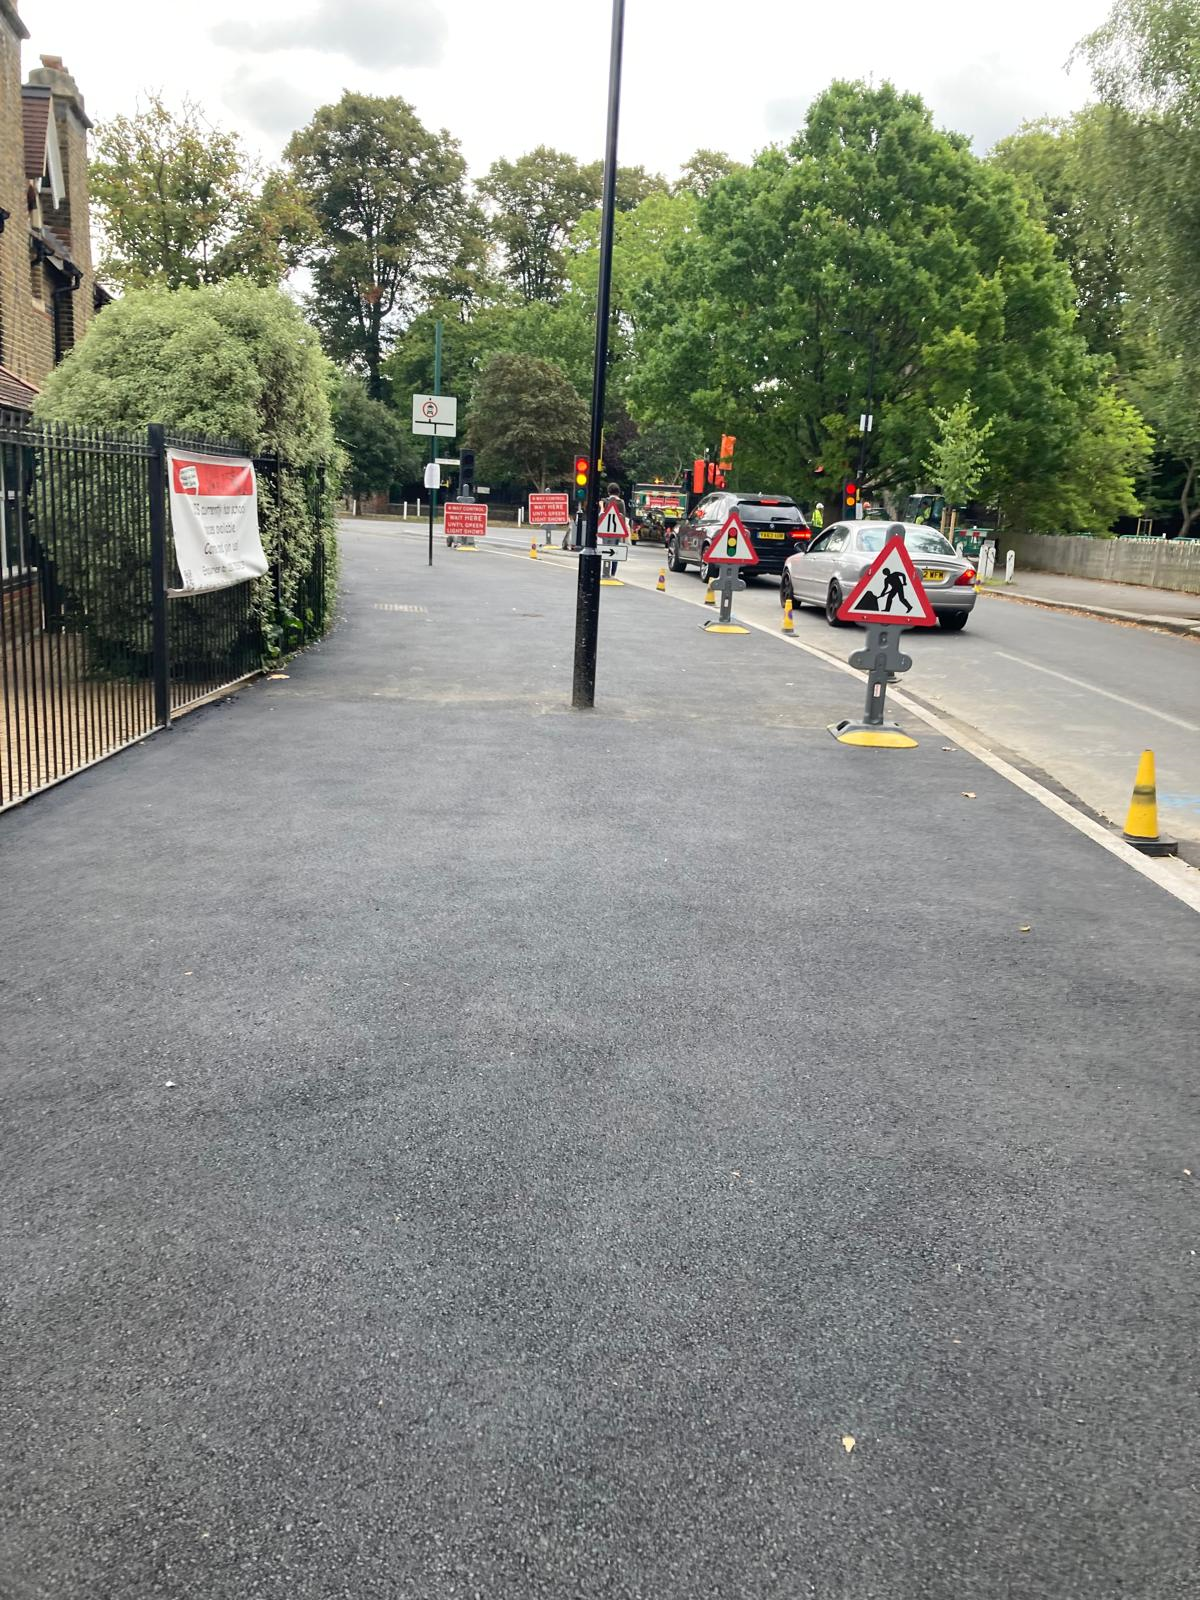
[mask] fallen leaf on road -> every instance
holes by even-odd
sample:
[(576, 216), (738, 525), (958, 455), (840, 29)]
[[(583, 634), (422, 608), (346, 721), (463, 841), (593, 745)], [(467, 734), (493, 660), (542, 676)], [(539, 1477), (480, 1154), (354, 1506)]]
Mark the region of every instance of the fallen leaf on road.
[(175, 1087), (176, 1085), (173, 1080), (168, 1080), (164, 1082), (164, 1087), (169, 1089)]
[(950, 746), (942, 747), (943, 752), (950, 753), (956, 753), (958, 747)]
[(965, 798), (973, 799), (977, 797), (975, 792), (969, 791), (962, 791), (962, 796)]
[(289, 678), (290, 675), (281, 673), (273, 673), (268, 675), (270, 680), (281, 680)]
[(856, 1439), (852, 1436), (847, 1434), (842, 1437), (842, 1444), (847, 1454), (852, 1453), (856, 1444)]
[(1018, 931), (1022, 933), (1027, 933), (1031, 931), (1031, 925), (1021, 925)]

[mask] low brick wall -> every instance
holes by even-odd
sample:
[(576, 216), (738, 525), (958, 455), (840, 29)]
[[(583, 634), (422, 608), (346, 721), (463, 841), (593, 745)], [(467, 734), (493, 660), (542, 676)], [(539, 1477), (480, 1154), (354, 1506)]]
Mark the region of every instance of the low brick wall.
[(1098, 539), (1083, 537), (1001, 533), (998, 539), (997, 567), (1002, 570), (1006, 550), (1016, 551), (1018, 571), (1023, 565), (1029, 569), (1200, 594), (1200, 542), (1182, 542), (1162, 540)]
[(36, 575), (25, 578), (5, 579), (0, 590), (0, 608), (2, 615), (3, 638), (8, 641), (25, 637), (40, 632), (42, 625), (41, 597)]

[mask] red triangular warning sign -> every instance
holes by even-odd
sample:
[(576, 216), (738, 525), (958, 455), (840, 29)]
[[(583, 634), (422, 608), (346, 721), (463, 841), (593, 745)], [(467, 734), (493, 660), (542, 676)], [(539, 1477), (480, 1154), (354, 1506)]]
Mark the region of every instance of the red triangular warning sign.
[(600, 541), (610, 542), (629, 539), (629, 527), (620, 502), (614, 495), (608, 498), (600, 510), (597, 536)]
[(752, 566), (758, 564), (759, 559), (745, 526), (737, 512), (733, 510), (704, 552), (703, 559), (709, 564), (734, 564), (740, 566)]
[(889, 536), (879, 554), (838, 610), (838, 620), (861, 623), (882, 623), (911, 627), (935, 626), (936, 617), (905, 545), (902, 533), (891, 534), (889, 529)]

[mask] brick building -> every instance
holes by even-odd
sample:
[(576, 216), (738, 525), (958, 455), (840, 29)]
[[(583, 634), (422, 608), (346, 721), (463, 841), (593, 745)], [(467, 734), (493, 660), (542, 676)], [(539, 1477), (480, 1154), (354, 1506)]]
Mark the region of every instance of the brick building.
[(84, 334), (96, 307), (108, 298), (95, 282), (91, 249), (87, 165), (88, 120), (82, 95), (60, 58), (43, 56), (41, 65), (22, 83), (21, 46), (28, 33), (17, 11), (17, 0), (0, 0), (0, 408), (28, 409), (43, 378)]

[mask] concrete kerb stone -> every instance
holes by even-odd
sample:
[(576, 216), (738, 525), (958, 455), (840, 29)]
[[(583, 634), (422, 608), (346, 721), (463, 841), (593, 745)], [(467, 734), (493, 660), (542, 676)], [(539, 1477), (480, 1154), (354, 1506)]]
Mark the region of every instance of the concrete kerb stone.
[(1007, 590), (984, 588), (979, 591), (981, 596), (1096, 617), (1100, 619), (1168, 632), (1185, 637), (1200, 638), (1200, 625), (1172, 617), (1129, 612), (1118, 609), (1015, 593)]

